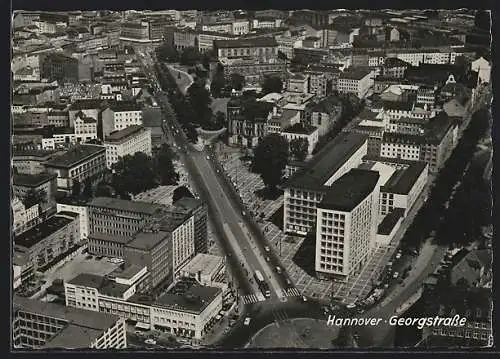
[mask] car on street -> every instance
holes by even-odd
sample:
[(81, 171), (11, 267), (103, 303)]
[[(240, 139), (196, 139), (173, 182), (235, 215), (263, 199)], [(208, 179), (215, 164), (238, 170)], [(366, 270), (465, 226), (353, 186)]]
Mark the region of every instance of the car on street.
[(265, 259), (265, 260), (269, 262), (270, 260), (270, 258), (266, 256)]
[(226, 334), (230, 331), (230, 327), (228, 327), (224, 329), (224, 334)]
[(244, 321), (244, 325), (247, 326), (250, 324), (251, 319), (250, 317), (246, 317)]
[(208, 160), (211, 158), (207, 155), (206, 158)]
[(290, 286), (291, 285), (291, 281), (287, 278), (286, 280), (286, 284)]
[(267, 246), (264, 247), (264, 248), (266, 252), (270, 252), (270, 248)]
[(276, 268), (276, 272), (279, 274), (283, 273), (282, 272), (281, 268), (278, 266)]
[(307, 297), (306, 296), (302, 296), (302, 300), (305, 302), (307, 302)]
[(146, 339), (145, 342), (146, 344), (155, 345), (157, 344), (156, 340), (149, 338), (150, 339)]
[(399, 277), (399, 272), (394, 272), (393, 277), (395, 279)]
[(346, 308), (348, 309), (352, 309), (356, 308), (356, 304), (355, 303), (351, 303), (347, 305)]

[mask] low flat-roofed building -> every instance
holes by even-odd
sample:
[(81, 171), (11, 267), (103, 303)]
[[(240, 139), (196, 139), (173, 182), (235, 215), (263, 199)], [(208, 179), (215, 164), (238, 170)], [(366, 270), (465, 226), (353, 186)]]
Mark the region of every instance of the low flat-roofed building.
[(194, 278), (202, 285), (204, 285), (227, 288), (225, 281), (225, 262), (224, 257), (201, 253), (198, 253), (195, 257), (188, 262), (181, 270), (181, 277), (187, 277)]
[(80, 241), (78, 214), (70, 212), (60, 212), (34, 227), (14, 238), (14, 250), (26, 254), (31, 262), (33, 262), (35, 270), (46, 266), (58, 257), (78, 245)]
[(126, 329), (124, 320), (115, 315), (101, 313), (50, 303), (14, 296), (13, 307), (13, 344), (16, 349), (83, 349), (87, 348), (96, 349), (127, 349)]
[(375, 243), (377, 215), (374, 204), (378, 199), (378, 186), (380, 174), (376, 171), (354, 168), (335, 181), (328, 189), (325, 195), (317, 207), (315, 270), (319, 275), (333, 277), (346, 282), (350, 276), (360, 272), (363, 266), (367, 261)]
[(379, 224), (377, 229), (376, 244), (381, 245), (388, 246), (391, 242), (395, 234), (399, 228), (404, 218), (404, 214), (405, 210), (401, 208), (395, 208), (384, 216), (382, 220)]
[(57, 174), (57, 186), (60, 191), (70, 192), (75, 181), (82, 183), (89, 178), (94, 178), (97, 180), (101, 178), (106, 167), (106, 152), (105, 147), (96, 145), (79, 145), (70, 149), (64, 153), (55, 157), (44, 163), (48, 172)]
[(380, 188), (380, 204), (379, 213), (384, 216), (395, 208), (400, 208), (404, 210), (403, 216), (406, 216), (424, 190), (425, 190), (428, 178), (428, 165), (424, 162), (414, 162), (404, 169), (396, 170), (386, 183)]
[(316, 206), (322, 199), (324, 194), (333, 182), (351, 169), (362, 163), (362, 158), (367, 154), (367, 136), (354, 133), (341, 133), (322, 150), (309, 161), (305, 167), (299, 169), (283, 183), (284, 193), (284, 232), (291, 233), (307, 234), (316, 222)]

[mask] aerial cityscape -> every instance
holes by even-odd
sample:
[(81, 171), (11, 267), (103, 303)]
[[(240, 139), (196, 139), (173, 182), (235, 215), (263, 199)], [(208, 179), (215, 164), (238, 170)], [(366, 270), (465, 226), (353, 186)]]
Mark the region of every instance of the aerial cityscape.
[(82, 11), (14, 11), (12, 15), (11, 54), (11, 277), (12, 283), (11, 350), (167, 350), (339, 349), (404, 348), (415, 350), (493, 347), (492, 162), (491, 12), (484, 10), (242, 10)]

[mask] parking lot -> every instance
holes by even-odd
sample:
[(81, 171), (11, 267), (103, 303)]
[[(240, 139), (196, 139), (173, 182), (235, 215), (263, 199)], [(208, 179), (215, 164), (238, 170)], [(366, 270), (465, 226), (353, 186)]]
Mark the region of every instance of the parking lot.
[(109, 262), (106, 257), (99, 260), (94, 256), (89, 257), (87, 253), (80, 253), (73, 258), (73, 259), (62, 266), (49, 272), (46, 272), (44, 278), (48, 282), (43, 286), (46, 288), (56, 279), (63, 279), (64, 281), (68, 281), (80, 274), (85, 273), (104, 276), (117, 268), (120, 264)]

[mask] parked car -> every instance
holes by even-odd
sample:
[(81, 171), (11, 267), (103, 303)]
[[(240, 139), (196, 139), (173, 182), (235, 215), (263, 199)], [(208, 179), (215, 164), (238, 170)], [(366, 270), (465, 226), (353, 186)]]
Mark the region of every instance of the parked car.
[(282, 271), (280, 267), (278, 265), (276, 268), (277, 273), (280, 274), (282, 273)]
[(307, 297), (306, 296), (302, 296), (302, 300), (305, 302), (307, 302)]
[(244, 321), (244, 325), (247, 326), (250, 324), (251, 319), (250, 317), (246, 317)]
[(352, 309), (356, 308), (356, 304), (355, 303), (351, 303), (347, 305), (346, 306), (347, 309)]
[(393, 277), (395, 279), (399, 277), (399, 273), (398, 272), (394, 272)]
[(151, 339), (146, 339), (145, 342), (146, 344), (155, 345), (157, 344), (156, 340), (149, 338)]
[(395, 259), (400, 259), (401, 257), (401, 253), (398, 252), (395, 257)]
[(271, 249), (267, 246), (264, 247), (264, 248), (266, 252), (269, 252), (270, 250)]

